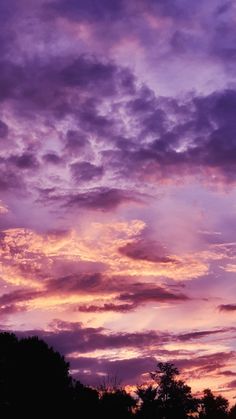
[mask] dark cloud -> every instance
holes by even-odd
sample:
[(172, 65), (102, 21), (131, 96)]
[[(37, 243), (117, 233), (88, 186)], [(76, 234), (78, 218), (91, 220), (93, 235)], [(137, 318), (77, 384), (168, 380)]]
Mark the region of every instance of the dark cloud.
[(98, 3), (92, 0), (67, 0), (60, 0), (58, 1), (53, 1), (47, 5), (47, 8), (52, 11), (52, 16), (56, 13), (59, 15), (67, 16), (66, 17), (71, 20), (86, 21), (91, 22), (102, 21), (103, 23), (112, 21), (116, 21), (124, 17), (124, 10), (125, 4), (124, 0), (114, 0), (112, 3), (108, 0), (102, 0)]
[(232, 380), (234, 381), (229, 381), (231, 382), (227, 383), (227, 388), (231, 389), (235, 389), (236, 387), (236, 380)]
[(125, 313), (132, 310), (136, 308), (137, 306), (133, 304), (118, 304), (110, 303), (106, 303), (102, 305), (81, 305), (79, 306), (74, 310), (87, 313), (99, 313), (113, 311), (111, 312), (116, 312)]
[[(149, 379), (149, 373), (155, 369), (156, 365), (162, 355), (166, 357), (179, 368), (185, 379), (189, 380), (190, 378), (199, 379), (211, 373), (219, 375), (221, 374), (220, 369), (226, 365), (230, 359), (230, 361), (235, 360), (235, 354), (231, 352), (224, 353), (220, 352), (204, 356), (198, 356), (197, 353), (193, 353), (187, 358), (183, 358), (184, 354), (181, 353), (182, 359), (172, 357), (171, 351), (164, 354), (160, 346), (153, 356), (138, 356), (135, 358), (119, 360), (112, 360), (101, 358), (96, 358), (98, 359), (83, 357), (83, 356), (76, 358), (69, 357), (70, 364), (73, 369), (77, 370), (76, 375), (78, 378), (83, 377), (85, 383), (97, 385), (97, 384), (102, 382), (98, 373), (102, 373), (105, 375), (115, 376), (122, 381), (122, 384), (135, 384), (142, 383)], [(83, 370), (87, 370), (87, 373), (83, 374)]]
[[(225, 90), (202, 97), (194, 97), (181, 109), (177, 102), (175, 108), (169, 108), (168, 101), (162, 101), (162, 108), (167, 106), (165, 117), (185, 112), (185, 122), (178, 122), (171, 126), (168, 122), (160, 123), (156, 101), (151, 101), (148, 105), (154, 108), (149, 111), (148, 119), (143, 111), (140, 122), (140, 130), (145, 136), (155, 134), (157, 138), (152, 141), (132, 144), (131, 148), (124, 148), (122, 143), (119, 151), (104, 152), (105, 161), (116, 167), (120, 167), (120, 173), (124, 176), (160, 181), (167, 178), (174, 178), (187, 175), (194, 174), (201, 178), (208, 169), (214, 169), (214, 178), (217, 183), (217, 177), (223, 177), (227, 183), (235, 180), (236, 147), (235, 138), (236, 127), (235, 123), (236, 101), (236, 94), (234, 90)], [(136, 106), (131, 113), (135, 119), (138, 110)], [(140, 102), (138, 107), (142, 107)]]
[(69, 130), (66, 135), (66, 139), (64, 140), (65, 144), (65, 151), (73, 155), (81, 155), (82, 152), (84, 148), (86, 148), (89, 144), (89, 142), (87, 138), (82, 134), (78, 131), (73, 130)]
[(29, 169), (34, 170), (38, 169), (39, 165), (39, 164), (35, 155), (31, 153), (26, 152), (20, 155), (13, 155), (8, 158), (8, 163), (13, 165), (17, 167), (19, 169)]
[(224, 328), (224, 329), (211, 330), (199, 331), (192, 332), (183, 334), (182, 335), (178, 335), (178, 339), (181, 341), (190, 341), (196, 339), (206, 338), (212, 335), (214, 335), (226, 333), (230, 331), (231, 329)]
[[(46, 294), (66, 294), (81, 295), (88, 294), (96, 296), (101, 299), (95, 304), (81, 304), (74, 307), (74, 311), (89, 312), (107, 312), (111, 311), (118, 312), (128, 312), (136, 309), (141, 305), (152, 302), (164, 303), (168, 302), (172, 304), (189, 300), (188, 296), (184, 294), (171, 292), (169, 290), (151, 283), (144, 284), (140, 282), (134, 282), (132, 277), (121, 278), (109, 277), (104, 274), (98, 273), (78, 273), (76, 274), (50, 280), (45, 282), (46, 290)], [(102, 301), (101, 295), (108, 295), (110, 294), (116, 294), (109, 303)], [(124, 287), (127, 292), (120, 292)]]
[(175, 259), (172, 258), (166, 255), (166, 249), (162, 245), (157, 242), (153, 240), (149, 240), (141, 238), (137, 240), (128, 243), (124, 246), (119, 248), (120, 253), (133, 259), (141, 260), (145, 260), (150, 262), (159, 263), (176, 263)]
[(0, 120), (0, 138), (5, 139), (8, 135), (8, 128), (7, 124)]
[(5, 192), (17, 191), (17, 193), (25, 193), (27, 188), (27, 181), (25, 172), (31, 171), (32, 172), (38, 171), (40, 166), (38, 161), (36, 157), (33, 153), (25, 152), (19, 155), (13, 154), (8, 157), (0, 157), (0, 191)]
[(150, 284), (132, 283), (126, 283), (126, 288), (127, 292), (120, 293), (120, 289), (125, 285), (120, 282), (109, 284), (109, 282), (104, 282), (100, 290), (106, 293), (117, 292), (117, 297), (111, 303), (86, 304), (82, 304), (74, 308), (76, 311), (87, 312), (107, 312), (111, 311), (124, 313), (138, 309), (142, 305), (150, 303), (165, 303), (167, 302), (173, 304), (186, 301), (190, 299), (187, 295), (179, 293), (173, 293), (166, 289)]
[(8, 22), (8, 24), (10, 20), (14, 19), (14, 16), (19, 12), (20, 6), (18, 1), (16, 0), (2, 0), (0, 6), (0, 18), (2, 23)]
[(77, 182), (92, 181), (90, 180), (102, 178), (103, 174), (103, 170), (104, 170), (102, 166), (97, 166), (88, 162), (84, 161), (85, 162), (76, 162), (72, 164), (70, 166), (73, 179)]
[(9, 167), (4, 163), (5, 164), (2, 164), (0, 159), (0, 189), (3, 193), (4, 192), (15, 191), (19, 192), (24, 191), (25, 187), (24, 181), (21, 176), (18, 175), (18, 172)]
[[(27, 119), (34, 120), (36, 110), (42, 114), (50, 112), (51, 118), (60, 119), (69, 114), (76, 115), (77, 121), (81, 121), (86, 127), (95, 130), (104, 130), (107, 126), (111, 127), (112, 121), (106, 116), (100, 114), (97, 108), (105, 98), (109, 98), (121, 94), (133, 94), (135, 91), (135, 77), (129, 69), (115, 64), (109, 60), (104, 61), (100, 60), (93, 56), (83, 54), (76, 57), (55, 57), (48, 61), (37, 59), (19, 63), (13, 63), (10, 59), (0, 62), (1, 73), (0, 90), (0, 101), (12, 100), (11, 105), (17, 114), (23, 116)], [(68, 132), (74, 132), (70, 128)]]
[(125, 68), (120, 67), (111, 62), (103, 62), (94, 57), (87, 57), (82, 55), (62, 69), (59, 75), (62, 84), (76, 88), (90, 90), (94, 88), (96, 91), (104, 96), (109, 96), (119, 92), (134, 93), (134, 85), (135, 79), (131, 71)]
[(21, 87), (23, 83), (25, 80), (24, 68), (19, 65), (18, 65), (7, 60), (3, 60), (5, 61), (0, 61), (1, 74), (0, 85), (0, 102), (16, 96), (17, 92), (17, 86)]
[(9, 306), (9, 305), (21, 302), (26, 302), (31, 300), (39, 296), (41, 292), (30, 289), (21, 289), (19, 290), (14, 291), (1, 295), (0, 298), (0, 306)]
[(88, 274), (84, 273), (79, 273), (77, 274), (71, 275), (55, 279), (49, 280), (47, 283), (47, 289), (49, 293), (64, 294), (70, 294), (83, 293), (87, 294), (89, 292), (90, 294), (100, 292), (105, 286), (105, 280), (101, 273), (92, 273)]
[[(175, 294), (168, 291), (163, 288), (158, 287), (148, 288), (143, 287), (139, 292), (128, 293), (121, 293), (117, 298), (118, 301), (127, 301), (129, 302), (124, 304), (116, 303), (108, 303), (96, 305), (81, 305), (76, 308), (76, 311), (87, 312), (87, 313), (92, 312), (111, 312), (109, 311), (124, 313), (135, 310), (140, 306), (145, 304), (155, 302), (161, 303), (170, 302), (168, 303), (184, 302), (190, 298), (183, 294)], [(129, 287), (127, 285), (127, 290)]]
[(91, 358), (82, 356), (77, 358), (68, 357), (72, 370), (78, 371), (74, 374), (84, 383), (97, 386), (102, 384), (101, 374), (104, 377), (115, 377), (122, 385), (129, 384), (137, 385), (142, 379), (139, 377), (143, 374), (147, 374), (155, 368), (157, 360), (153, 357), (140, 357), (118, 360), (111, 360), (104, 358)]
[(122, 204), (129, 203), (142, 203), (142, 199), (129, 191), (120, 189), (101, 187), (102, 188), (92, 189), (87, 192), (83, 193), (78, 193), (64, 199), (65, 201), (65, 206), (68, 208), (72, 208), (76, 209), (83, 208), (94, 210), (105, 211), (110, 211), (115, 209)]
[(192, 17), (191, 10), (194, 14), (197, 9), (192, 1), (191, 4), (191, 9), (187, 0), (177, 2), (174, 0), (146, 0), (141, 2), (137, 2), (133, 0), (128, 3), (123, 0), (114, 0), (112, 3), (107, 0), (101, 0), (98, 5), (94, 0), (60, 0), (58, 1), (53, 1), (47, 5), (47, 9), (51, 10), (53, 17), (55, 13), (61, 16), (66, 16), (69, 20), (76, 21), (85, 21), (91, 23), (110, 23), (123, 22), (124, 24), (134, 16), (137, 19), (145, 13), (149, 12), (157, 16), (167, 16), (171, 17), (175, 20), (185, 20)]
[(57, 154), (53, 152), (49, 152), (44, 155), (43, 154), (43, 158), (44, 162), (55, 165), (61, 164), (62, 163), (62, 159)]
[(221, 312), (232, 312), (236, 311), (236, 304), (221, 304), (223, 305), (219, 305), (218, 308)]
[[(150, 303), (158, 303), (160, 304), (168, 302), (170, 304), (182, 303), (190, 299), (187, 295), (176, 292), (172, 292), (167, 289), (150, 284), (144, 284), (137, 282), (133, 282), (133, 277), (121, 278), (109, 277), (102, 273), (91, 272), (93, 267), (82, 263), (82, 266), (70, 264), (67, 266), (61, 262), (54, 263), (50, 270), (43, 267), (31, 268), (32, 262), (19, 263), (16, 270), (27, 278), (33, 275), (37, 278), (44, 287), (43, 290), (28, 289), (24, 288), (4, 294), (0, 298), (0, 306), (6, 306), (12, 304), (20, 304), (24, 303), (25, 307), (29, 301), (39, 298), (46, 298), (54, 296), (58, 297), (71, 295), (83, 297), (89, 295), (94, 297), (94, 303), (68, 304), (68, 310), (89, 313), (116, 312), (124, 313), (136, 310), (141, 306)], [(59, 277), (55, 277), (56, 272), (65, 270), (70, 272), (77, 271), (66, 276)], [(11, 249), (11, 254), (17, 254), (15, 249)], [(47, 263), (46, 259), (41, 261), (42, 264)], [(110, 302), (104, 299), (110, 296)], [(189, 338), (184, 336), (180, 338), (183, 340)], [(46, 279), (50, 276), (55, 276), (51, 279)], [(39, 255), (37, 254), (37, 261), (39, 262)], [(127, 292), (120, 292), (125, 288)], [(87, 269), (89, 273), (83, 272)], [(81, 273), (77, 272), (80, 268)], [(18, 255), (22, 254), (18, 252)]]
[(235, 357), (235, 353), (233, 350), (228, 352), (218, 352), (211, 354), (199, 356), (196, 353), (195, 355), (181, 360), (175, 359), (172, 360), (179, 369), (183, 370), (188, 380), (191, 376), (193, 380), (194, 379), (201, 379), (205, 375), (214, 373), (219, 374), (222, 368), (224, 368), (228, 365), (229, 361), (234, 363)]
[(119, 207), (120, 205), (130, 203), (139, 204), (137, 205), (143, 204), (143, 197), (126, 190), (113, 188), (101, 187), (88, 189), (86, 192), (81, 192), (68, 194), (63, 191), (59, 194), (60, 191), (57, 188), (53, 187), (51, 188), (38, 188), (39, 197), (39, 201), (44, 203), (44, 204), (57, 206), (61, 209), (69, 209), (75, 211), (86, 209), (94, 211), (98, 211), (107, 212), (112, 211)]
[(39, 297), (43, 297), (45, 295), (43, 291), (38, 291), (34, 289), (28, 288), (21, 288), (23, 289), (18, 289), (1, 295), (0, 298), (0, 316), (7, 317), (21, 312), (28, 311), (28, 304), (30, 301), (35, 299)]
[(37, 335), (46, 340), (46, 342), (64, 354), (68, 354), (76, 352), (80, 353), (84, 353), (100, 349), (123, 348), (121, 347), (132, 348), (142, 348), (151, 344), (158, 346), (164, 340), (164, 335), (153, 331), (149, 331), (133, 333), (109, 333), (103, 328), (84, 327), (79, 323), (69, 323), (60, 321), (56, 321), (50, 326), (55, 329), (49, 332), (41, 330), (36, 330), (21, 332), (17, 332), (17, 334), (30, 335)]
[[(92, 56), (82, 54), (77, 57), (73, 56), (63, 58), (55, 57), (48, 61), (28, 60), (27, 63), (15, 64), (8, 59), (2, 62), (1, 91), (2, 101), (10, 101), (16, 115), (23, 117), (33, 124), (35, 114), (46, 115), (51, 125), (70, 115), (74, 123), (64, 134), (59, 133), (60, 142), (63, 141), (62, 156), (53, 151), (42, 155), (44, 161), (55, 165), (60, 163), (60, 158), (71, 170), (73, 179), (78, 183), (100, 179), (105, 172), (111, 173), (114, 179), (126, 181), (155, 182), (193, 175), (206, 179), (210, 170), (213, 171), (212, 181), (234, 182), (236, 178), (235, 168), (236, 154), (235, 131), (236, 92), (232, 89), (224, 90), (204, 96), (192, 95), (184, 99), (159, 97), (147, 87), (138, 84), (131, 70), (120, 66), (109, 60), (100, 60)], [(124, 190), (105, 187), (99, 189), (71, 195), (66, 202), (67, 207), (78, 207), (110, 211), (123, 202), (138, 202), (134, 195)], [(12, 154), (7, 161), (19, 169), (37, 169), (39, 156), (30, 151), (25, 151), (22, 155)], [(103, 150), (100, 154), (101, 162), (98, 166), (93, 160), (93, 151), (96, 147), (96, 142), (90, 140), (92, 136), (103, 145)], [(3, 137), (7, 135), (6, 126), (0, 123), (0, 133)], [(128, 116), (130, 131), (128, 136), (124, 113)], [(138, 250), (126, 248), (134, 255)], [(82, 154), (90, 149), (90, 157)], [(73, 161), (73, 156), (78, 156), (80, 161)], [(110, 106), (103, 106), (108, 99)]]
[(220, 374), (226, 376), (235, 376), (236, 374), (236, 372), (235, 372), (228, 370), (223, 370), (225, 371), (221, 371)]
[(0, 317), (2, 317), (4, 318), (10, 315), (16, 314), (27, 310), (27, 308), (22, 305), (13, 304), (9, 304), (9, 305), (0, 306)]
[(119, 299), (122, 301), (127, 301), (131, 303), (135, 306), (136, 306), (150, 302), (167, 302), (167, 301), (171, 302), (185, 301), (189, 299), (186, 295), (182, 294), (175, 294), (168, 291), (163, 288), (159, 287), (144, 287), (139, 290), (140, 291), (132, 292), (125, 292), (120, 294)]
[(230, 1), (226, 1), (220, 6), (216, 9), (215, 18), (216, 16), (215, 22), (211, 36), (211, 41), (210, 45), (209, 52), (215, 59), (217, 59), (225, 65), (225, 69), (232, 71), (233, 69), (233, 63), (235, 63), (236, 56), (235, 39), (236, 32), (234, 22), (234, 3)]

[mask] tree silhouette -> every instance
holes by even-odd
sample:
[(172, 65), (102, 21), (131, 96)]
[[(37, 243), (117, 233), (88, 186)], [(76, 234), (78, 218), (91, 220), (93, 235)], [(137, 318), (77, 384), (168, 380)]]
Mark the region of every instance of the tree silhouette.
[(50, 413), (54, 415), (58, 413), (67, 412), (70, 407), (70, 402), (72, 386), (72, 381), (69, 375), (69, 365), (60, 354), (51, 348), (43, 341), (35, 337), (19, 340), (12, 334), (4, 333), (0, 335), (0, 407), (3, 417), (12, 417), (16, 414), (21, 417), (30, 417), (36, 413), (44, 416)]
[(214, 396), (211, 390), (210, 389), (206, 389), (205, 391), (204, 389), (204, 395), (201, 401), (201, 411), (199, 415), (199, 419), (223, 419), (227, 418), (228, 412), (227, 414), (228, 404), (229, 406), (228, 400), (221, 396)]
[(73, 398), (71, 407), (70, 411), (73, 412), (74, 416), (78, 415), (80, 411), (84, 416), (84, 417), (89, 419), (90, 418), (100, 417), (100, 405), (99, 394), (97, 390), (85, 386), (78, 381), (74, 381), (73, 386)]
[(136, 392), (141, 402), (141, 405), (137, 415), (140, 418), (150, 419), (158, 417), (158, 412), (160, 408), (157, 398), (157, 387), (151, 385), (147, 387), (142, 386), (138, 387)]
[(229, 418), (232, 419), (236, 419), (236, 405), (235, 405), (233, 406), (232, 406), (229, 412)]
[(136, 405), (136, 402), (132, 396), (122, 389), (118, 389), (113, 391), (106, 391), (102, 394), (101, 399), (101, 418), (106, 419), (130, 419), (133, 415), (133, 410)]
[(0, 412), (3, 417), (9, 415), (13, 412), (13, 404), (14, 394), (16, 390), (15, 387), (15, 381), (14, 366), (13, 361), (16, 355), (18, 346), (18, 342), (16, 336), (12, 334), (6, 333), (1, 333), (0, 336)]
[[(191, 393), (191, 388), (185, 384), (182, 380), (177, 380), (176, 378), (179, 374), (178, 370), (172, 363), (158, 363), (156, 371), (151, 373), (151, 377), (157, 385), (156, 389), (149, 387), (146, 392), (147, 393), (137, 392), (143, 401), (142, 403), (141, 410), (145, 411), (144, 418), (147, 413), (150, 417), (156, 417), (162, 419), (188, 419), (192, 413), (197, 412), (198, 404), (198, 400), (193, 397)], [(155, 412), (155, 416), (151, 416), (150, 412)], [(155, 391), (157, 392), (154, 400)]]

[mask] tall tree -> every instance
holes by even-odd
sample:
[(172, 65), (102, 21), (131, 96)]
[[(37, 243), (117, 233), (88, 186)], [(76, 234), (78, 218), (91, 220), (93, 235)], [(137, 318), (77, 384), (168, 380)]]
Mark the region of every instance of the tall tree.
[(157, 398), (157, 387), (152, 385), (151, 385), (147, 387), (143, 386), (139, 386), (137, 389), (136, 393), (138, 396), (141, 403), (139, 409), (137, 413), (137, 417), (139, 418), (146, 419), (150, 419), (157, 418), (158, 416), (159, 406), (160, 408)]
[(198, 404), (198, 400), (192, 396), (191, 392), (191, 388), (187, 385), (183, 381), (176, 378), (179, 374), (178, 370), (173, 364), (169, 363), (159, 363), (155, 372), (151, 374), (152, 379), (156, 382), (157, 386), (157, 394), (156, 401), (158, 408), (158, 418), (163, 419), (186, 419), (191, 417), (192, 413), (197, 412)]

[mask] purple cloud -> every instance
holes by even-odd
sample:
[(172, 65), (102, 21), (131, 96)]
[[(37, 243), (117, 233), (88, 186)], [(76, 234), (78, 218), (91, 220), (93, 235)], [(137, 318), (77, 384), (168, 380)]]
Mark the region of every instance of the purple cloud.
[(35, 156), (36, 155), (34, 155), (30, 153), (24, 153), (21, 155), (13, 155), (8, 158), (8, 164), (11, 164), (15, 166), (19, 169), (27, 169), (34, 170), (38, 169), (39, 165), (39, 164)]
[(145, 239), (141, 238), (137, 240), (130, 243), (128, 243), (124, 246), (119, 248), (120, 253), (133, 259), (141, 260), (145, 260), (150, 262), (159, 263), (176, 263), (175, 259), (171, 258), (166, 255), (166, 249), (160, 244), (155, 241), (149, 241)]
[(149, 302), (156, 302), (173, 301), (177, 302), (178, 301), (185, 301), (189, 299), (186, 295), (182, 294), (175, 294), (168, 291), (163, 288), (159, 287), (142, 287), (140, 290), (129, 293), (130, 292), (121, 293), (119, 297), (120, 301), (127, 301), (132, 302), (135, 306)]
[(57, 154), (53, 152), (49, 152), (44, 155), (43, 154), (43, 158), (44, 162), (54, 165), (57, 165), (62, 163), (62, 159)]
[(223, 305), (219, 305), (218, 308), (221, 312), (231, 312), (236, 311), (236, 304), (221, 304)]
[(76, 183), (90, 181), (94, 179), (99, 179), (102, 177), (103, 173), (103, 167), (101, 166), (97, 166), (88, 162), (83, 161), (85, 162), (76, 162), (72, 164), (71, 164), (70, 168), (71, 168), (72, 177), (75, 181)]
[(65, 354), (69, 354), (75, 352), (82, 353), (80, 354), (100, 349), (106, 349), (127, 347), (128, 348), (141, 348), (152, 343), (157, 345), (164, 336), (153, 331), (149, 331), (137, 333), (108, 333), (102, 328), (84, 327), (79, 323), (70, 323), (59, 321), (57, 321), (52, 324), (55, 330), (49, 332), (41, 330), (36, 330), (21, 332), (15, 332), (19, 335), (28, 336), (37, 335), (62, 353)]
[(137, 204), (142, 202), (141, 198), (137, 197), (129, 191), (113, 188), (111, 189), (103, 187), (105, 188), (99, 188), (83, 193), (78, 193), (69, 197), (66, 197), (64, 205), (68, 208), (76, 209), (77, 208), (84, 208), (102, 211), (109, 211), (113, 210), (119, 206), (119, 205), (132, 202)]
[(0, 121), (0, 137), (1, 139), (5, 139), (8, 135), (8, 128), (7, 124), (2, 121)]

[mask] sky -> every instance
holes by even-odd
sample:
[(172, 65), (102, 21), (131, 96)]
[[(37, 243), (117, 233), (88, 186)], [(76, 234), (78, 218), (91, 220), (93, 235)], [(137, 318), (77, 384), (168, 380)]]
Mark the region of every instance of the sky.
[(1, 330), (14, 331), (20, 336), (38, 335), (70, 360), (72, 374), (86, 384), (99, 385), (107, 375), (118, 377), (124, 385), (131, 386), (147, 382), (158, 361), (175, 363), (196, 394), (207, 386), (233, 400), (236, 395), (236, 188), (236, 5), (234, 1), (220, 0), (27, 0), (0, 0), (0, 326)]

